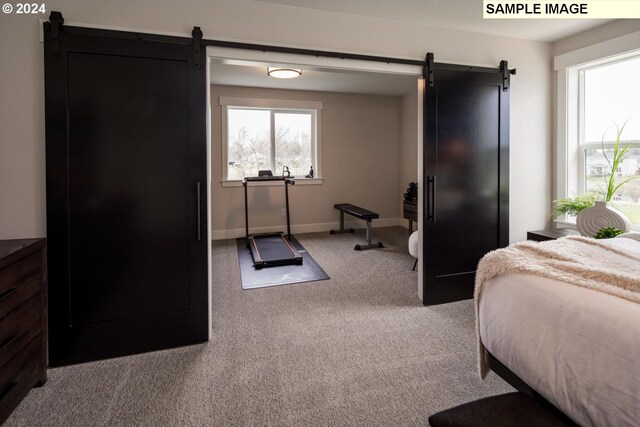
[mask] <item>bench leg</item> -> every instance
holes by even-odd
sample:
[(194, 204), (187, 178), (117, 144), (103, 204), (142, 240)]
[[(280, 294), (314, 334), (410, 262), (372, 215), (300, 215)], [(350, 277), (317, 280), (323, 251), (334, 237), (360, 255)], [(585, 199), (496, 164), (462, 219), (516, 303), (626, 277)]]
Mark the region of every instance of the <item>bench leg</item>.
[(375, 248), (383, 248), (383, 244), (381, 242), (373, 243), (372, 244), (371, 238), (372, 234), (371, 230), (372, 226), (372, 222), (371, 220), (367, 220), (366, 236), (367, 244), (365, 245), (361, 245), (359, 244), (355, 245), (354, 250), (363, 250)]
[(354, 233), (354, 229), (353, 228), (345, 229), (344, 226), (344, 212), (340, 210), (340, 229), (338, 230), (330, 230), (330, 234), (352, 233)]

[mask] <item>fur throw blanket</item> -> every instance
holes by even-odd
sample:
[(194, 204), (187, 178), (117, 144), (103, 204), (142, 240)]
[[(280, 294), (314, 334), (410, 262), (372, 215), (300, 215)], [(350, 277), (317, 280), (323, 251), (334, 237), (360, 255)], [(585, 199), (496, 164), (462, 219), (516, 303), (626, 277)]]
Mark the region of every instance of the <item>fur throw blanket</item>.
[(479, 300), (484, 282), (496, 276), (506, 274), (526, 274), (544, 277), (595, 290), (640, 303), (640, 253), (632, 253), (591, 238), (571, 236), (552, 241), (540, 242), (521, 242), (487, 253), (480, 261), (476, 272), (475, 287), (476, 330), (478, 338), (480, 363), (480, 374), (483, 379), (488, 371), (481, 345), (479, 331)]
[(557, 240), (544, 242), (519, 242), (508, 247), (490, 252), (480, 260), (476, 274), (476, 297), (483, 283), (487, 280), (498, 275), (513, 273), (536, 275), (597, 290), (640, 303), (640, 254), (627, 252), (594, 239), (577, 236), (571, 236)]

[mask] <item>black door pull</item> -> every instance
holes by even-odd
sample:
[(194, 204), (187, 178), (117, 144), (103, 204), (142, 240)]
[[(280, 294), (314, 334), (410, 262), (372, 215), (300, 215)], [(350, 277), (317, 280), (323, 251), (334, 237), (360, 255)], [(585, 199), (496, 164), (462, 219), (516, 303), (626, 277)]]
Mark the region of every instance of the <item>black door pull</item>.
[(427, 202), (427, 221), (434, 222), (436, 221), (436, 176), (427, 176), (427, 196), (426, 198)]
[(200, 241), (201, 239), (201, 199), (200, 182), (196, 182), (197, 200), (197, 240)]

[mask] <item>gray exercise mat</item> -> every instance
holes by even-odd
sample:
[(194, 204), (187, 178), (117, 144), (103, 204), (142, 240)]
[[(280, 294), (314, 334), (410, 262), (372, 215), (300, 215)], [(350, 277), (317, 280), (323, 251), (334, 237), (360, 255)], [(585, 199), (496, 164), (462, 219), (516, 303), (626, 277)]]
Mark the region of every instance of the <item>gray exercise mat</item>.
[(282, 266), (266, 267), (259, 269), (255, 269), (253, 265), (253, 260), (250, 251), (246, 246), (246, 242), (245, 238), (240, 238), (236, 239), (237, 248), (243, 289), (250, 289), (308, 282), (326, 280), (330, 278), (305, 249), (293, 236), (291, 243), (303, 257), (303, 261), (302, 265), (288, 265)]

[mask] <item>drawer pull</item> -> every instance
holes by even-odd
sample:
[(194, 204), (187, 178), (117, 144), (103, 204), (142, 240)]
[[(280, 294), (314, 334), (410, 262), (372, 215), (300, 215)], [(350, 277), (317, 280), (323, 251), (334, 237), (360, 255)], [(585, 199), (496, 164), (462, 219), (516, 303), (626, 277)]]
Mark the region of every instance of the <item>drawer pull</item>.
[(6, 385), (0, 394), (0, 400), (1, 400), (7, 395), (8, 395), (13, 388), (14, 387), (18, 384), (17, 382), (13, 382)]
[(4, 340), (4, 342), (0, 343), (0, 352), (2, 351), (17, 338), (16, 337), (15, 335), (13, 336), (11, 336)]
[(11, 288), (1, 294), (0, 295), (0, 301), (2, 301), (6, 299), (18, 291), (17, 290), (16, 288)]

